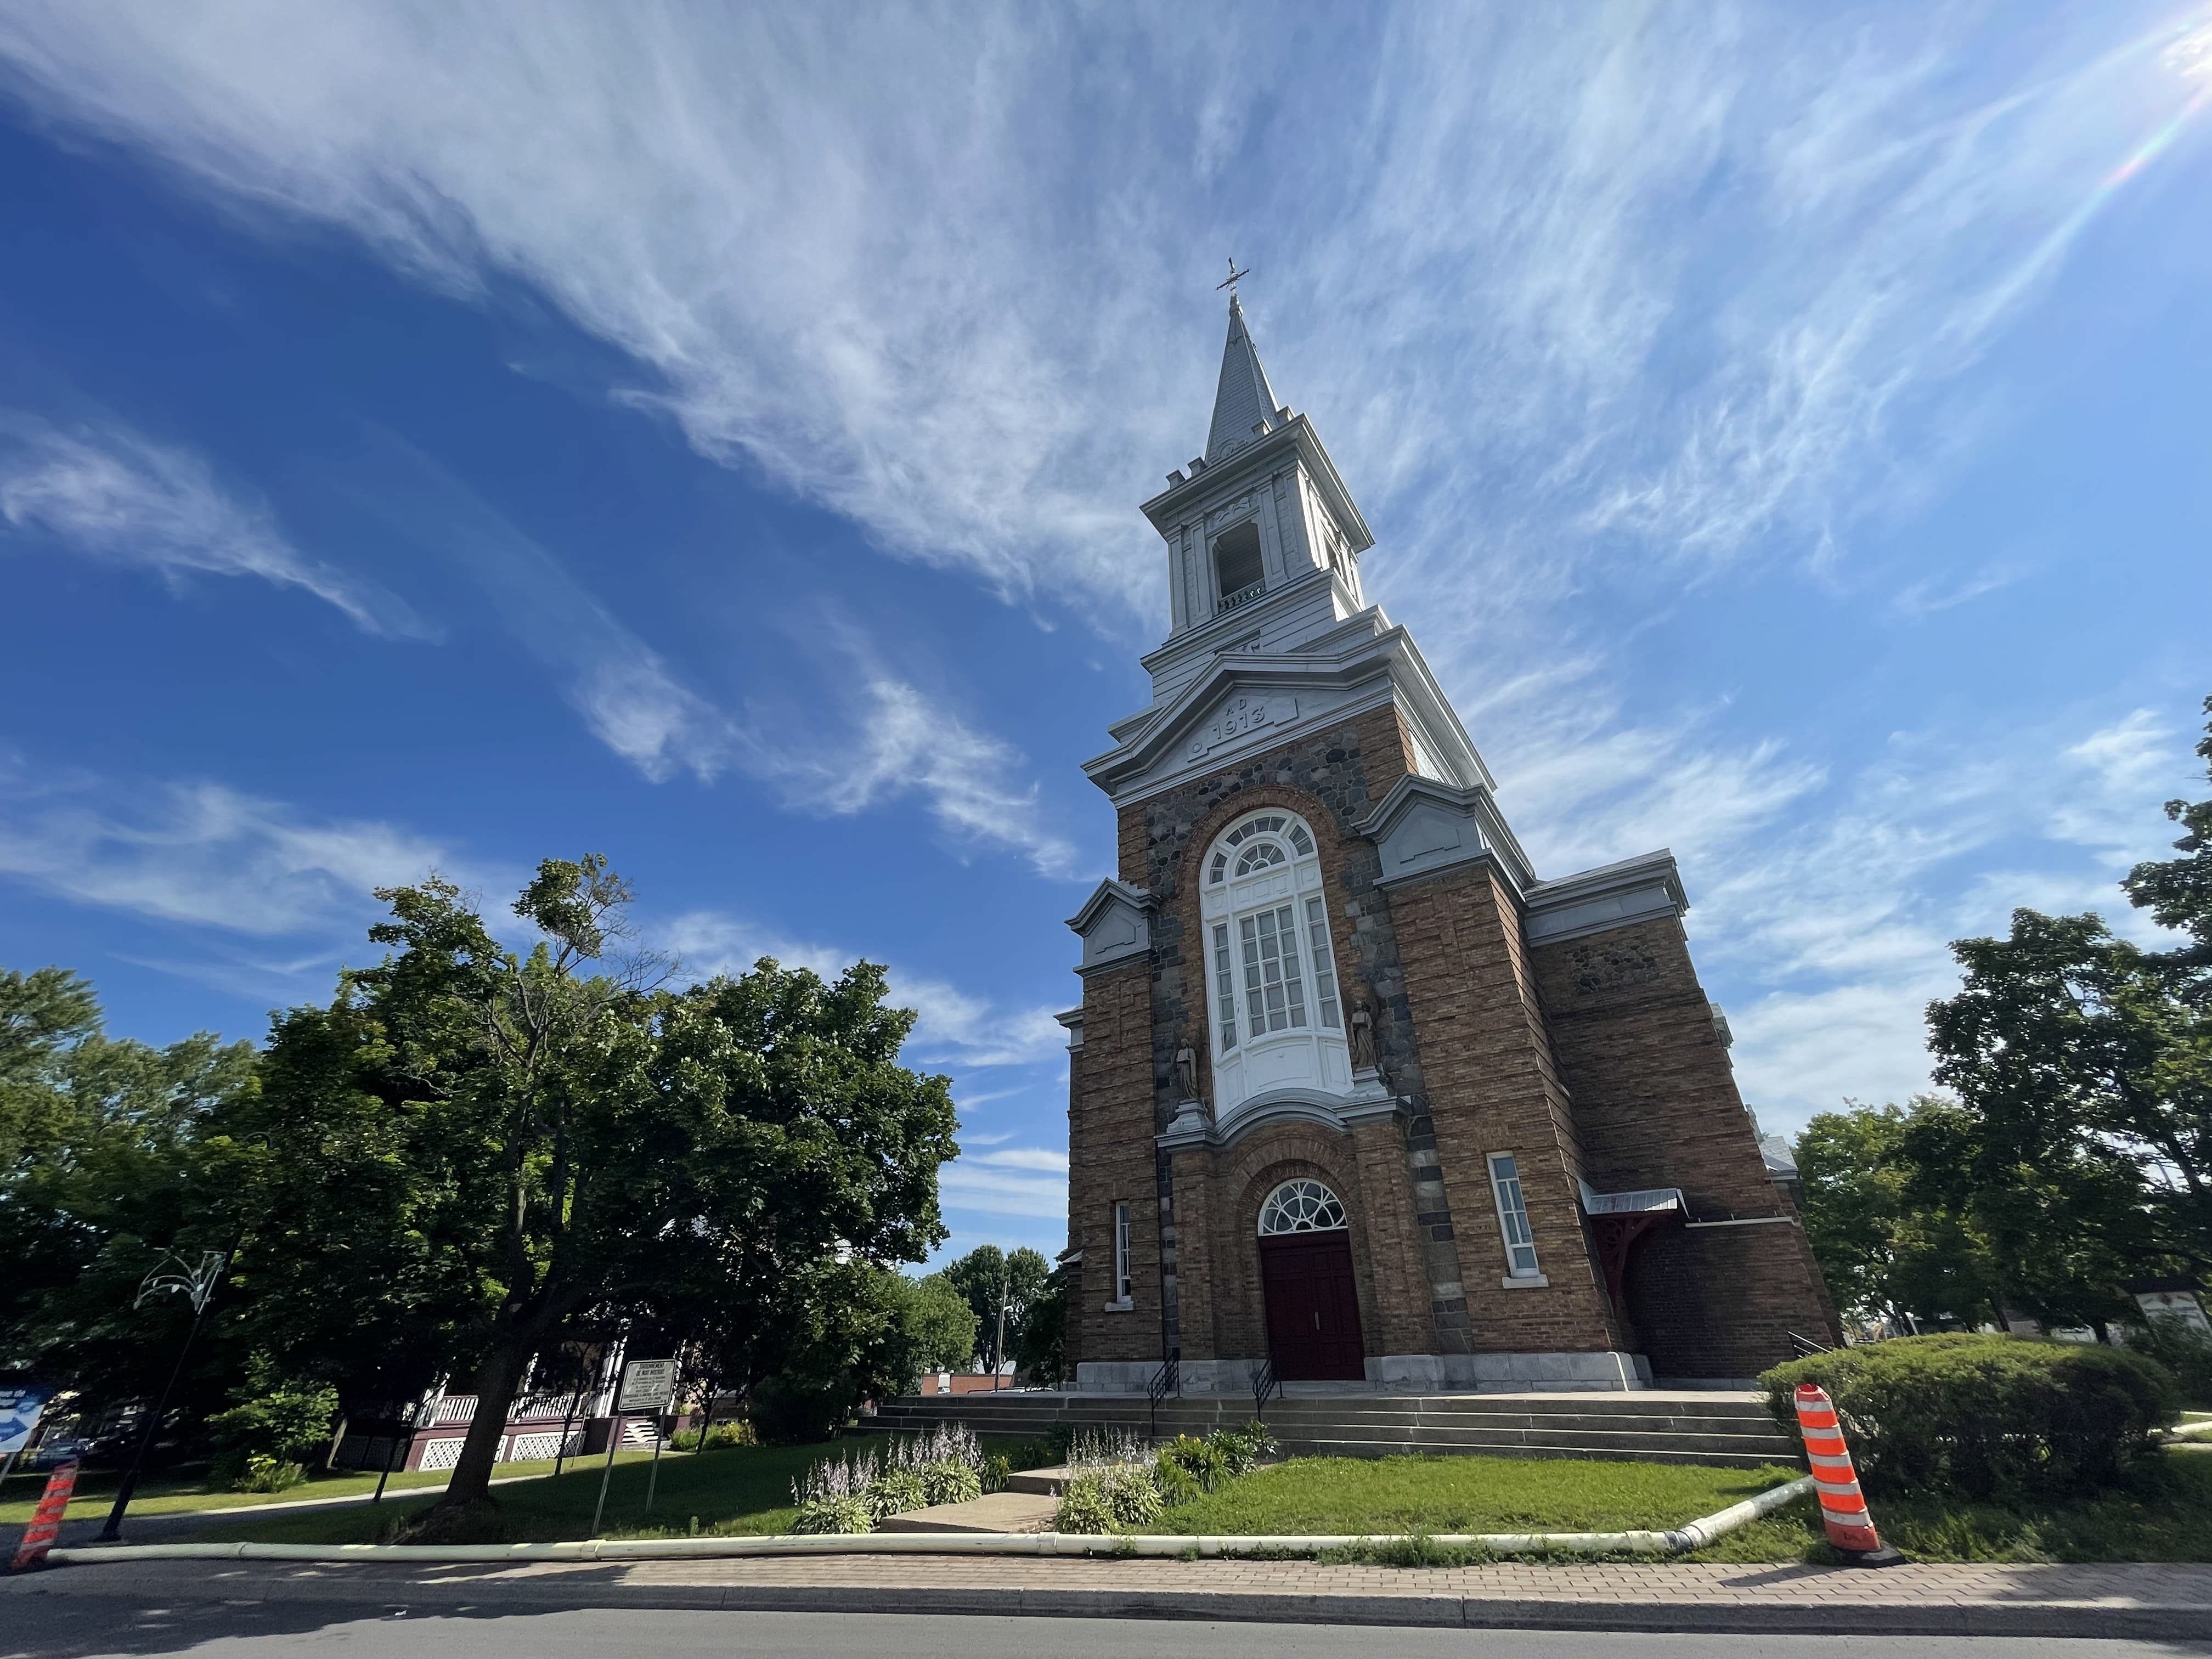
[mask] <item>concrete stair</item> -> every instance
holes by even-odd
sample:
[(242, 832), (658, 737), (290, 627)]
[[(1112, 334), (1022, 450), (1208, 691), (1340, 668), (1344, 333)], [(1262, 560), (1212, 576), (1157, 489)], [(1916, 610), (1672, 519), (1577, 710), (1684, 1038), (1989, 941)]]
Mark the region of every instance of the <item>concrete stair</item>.
[[(1637, 1391), (1615, 1394), (1346, 1394), (1276, 1399), (1268, 1403), (1264, 1417), (1287, 1455), (1375, 1456), (1413, 1453), (1649, 1461), (1749, 1468), (1771, 1463), (1796, 1467), (1802, 1461), (1796, 1439), (1778, 1429), (1756, 1394)], [(903, 1397), (885, 1402), (867, 1426), (890, 1432), (918, 1432), (940, 1423), (962, 1422), (975, 1432), (1043, 1437), (1057, 1425), (1147, 1431), (1152, 1419), (1149, 1401), (1139, 1396), (1010, 1391), (966, 1395)], [(1241, 1425), (1253, 1415), (1249, 1396), (1181, 1396), (1159, 1402), (1158, 1435), (1204, 1434)]]
[(1011, 1489), (957, 1504), (938, 1505), (892, 1516), (879, 1523), (878, 1531), (896, 1533), (951, 1532), (962, 1533), (1027, 1534), (1049, 1531), (1058, 1506), (1056, 1498)]

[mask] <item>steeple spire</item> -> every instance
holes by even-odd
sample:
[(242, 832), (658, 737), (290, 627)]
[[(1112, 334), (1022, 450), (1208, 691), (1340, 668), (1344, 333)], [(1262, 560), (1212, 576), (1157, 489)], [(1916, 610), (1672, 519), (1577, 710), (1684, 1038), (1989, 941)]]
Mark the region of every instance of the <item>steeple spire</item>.
[(1252, 343), (1239, 299), (1232, 289), (1227, 338), (1205, 459), (1210, 465), (1254, 440), (1255, 426), (1273, 422), (1279, 406)]

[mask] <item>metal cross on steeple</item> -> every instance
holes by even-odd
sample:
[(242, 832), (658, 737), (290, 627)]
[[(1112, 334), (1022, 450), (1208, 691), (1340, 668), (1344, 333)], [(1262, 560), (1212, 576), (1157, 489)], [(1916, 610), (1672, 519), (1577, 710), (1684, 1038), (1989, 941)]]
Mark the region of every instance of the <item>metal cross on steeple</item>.
[(1237, 267), (1232, 255), (1228, 260), (1229, 276), (1224, 283), (1217, 285), (1217, 291), (1224, 288), (1231, 289), (1234, 298), (1234, 286), (1240, 279), (1249, 275), (1249, 268), (1240, 270)]

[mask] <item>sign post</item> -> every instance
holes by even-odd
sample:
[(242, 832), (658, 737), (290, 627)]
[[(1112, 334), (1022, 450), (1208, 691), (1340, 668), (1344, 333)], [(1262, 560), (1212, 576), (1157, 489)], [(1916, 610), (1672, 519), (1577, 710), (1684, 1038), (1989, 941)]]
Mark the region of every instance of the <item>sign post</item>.
[[(635, 1411), (660, 1411), (672, 1397), (677, 1361), (672, 1359), (633, 1360), (624, 1364), (611, 1424), (608, 1449), (591, 1535), (599, 1536), (615, 1455), (620, 1443), (626, 1413)], [(659, 1438), (656, 1431), (656, 1455)]]

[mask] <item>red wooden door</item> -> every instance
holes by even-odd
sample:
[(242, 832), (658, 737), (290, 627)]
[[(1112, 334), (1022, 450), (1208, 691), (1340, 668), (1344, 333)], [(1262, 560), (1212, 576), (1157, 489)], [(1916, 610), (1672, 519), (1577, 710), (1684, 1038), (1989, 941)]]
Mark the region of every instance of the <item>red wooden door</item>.
[(1283, 1380), (1364, 1380), (1364, 1351), (1348, 1232), (1337, 1231), (1276, 1235), (1258, 1239), (1267, 1321), (1277, 1375)]

